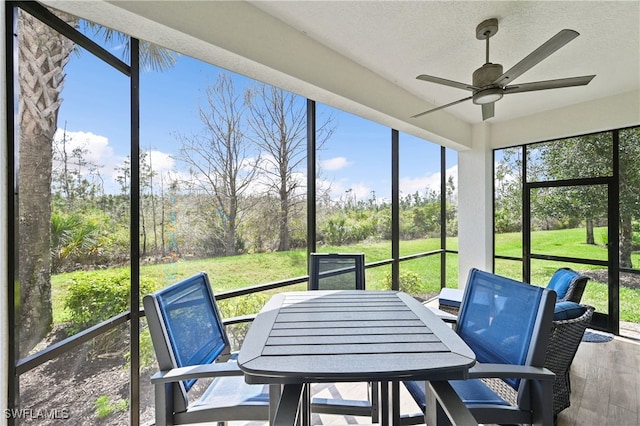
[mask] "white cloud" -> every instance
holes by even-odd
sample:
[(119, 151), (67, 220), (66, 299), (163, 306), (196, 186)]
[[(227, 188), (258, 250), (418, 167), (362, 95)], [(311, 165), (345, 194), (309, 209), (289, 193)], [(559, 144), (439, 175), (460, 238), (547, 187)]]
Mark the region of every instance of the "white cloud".
[(337, 201), (349, 197), (356, 200), (366, 200), (370, 198), (372, 189), (371, 187), (363, 183), (353, 183), (347, 182), (344, 178), (338, 181), (318, 180), (316, 183), (318, 190), (318, 192), (326, 190), (329, 188), (329, 196), (332, 200)]
[(170, 154), (155, 150), (151, 150), (146, 152), (150, 160), (150, 164), (155, 172), (163, 172), (173, 170), (175, 166), (175, 160)]
[(110, 49), (114, 52), (120, 52), (125, 50), (126, 49), (126, 45), (124, 44), (119, 44), (114, 46)]
[(78, 131), (76, 132), (58, 129), (54, 136), (54, 142), (61, 153), (64, 145), (66, 153), (70, 156), (75, 149), (87, 150), (83, 155), (83, 159), (88, 162), (94, 164), (103, 165), (105, 160), (113, 156), (113, 150), (106, 137), (87, 132)]
[[(316, 179), (316, 189), (318, 194), (321, 194), (325, 192), (330, 189), (333, 189), (332, 185), (334, 184), (330, 181), (326, 179)], [(330, 193), (331, 198), (333, 198), (332, 193)]]
[(332, 171), (339, 170), (348, 166), (352, 164), (352, 162), (350, 162), (344, 157), (335, 157), (330, 159), (322, 161), (320, 163), (321, 168), (328, 171)]
[(357, 183), (353, 185), (352, 184), (350, 189), (353, 193), (354, 194), (356, 199), (359, 200), (366, 200), (370, 198), (371, 194), (372, 188), (362, 183)]
[[(115, 181), (115, 176), (119, 173), (114, 170), (116, 166), (123, 163), (124, 158), (116, 156), (106, 137), (89, 132), (79, 131), (66, 131), (58, 128), (54, 136), (54, 151), (58, 160), (53, 163), (54, 170), (61, 168), (62, 164), (60, 159), (65, 151), (68, 161), (67, 167), (68, 167), (80, 172), (84, 177), (97, 183), (103, 184), (105, 192), (110, 193), (116, 192), (119, 187)], [(74, 150), (78, 150), (82, 153), (74, 158)], [(80, 159), (85, 165), (78, 165)], [(92, 173), (95, 178), (90, 178)]]
[[(400, 178), (400, 188), (403, 194), (411, 194), (417, 192), (424, 193), (426, 189), (440, 192), (440, 185), (441, 173), (437, 172), (425, 176)], [(457, 182), (458, 178), (457, 165), (455, 165), (446, 170), (446, 176), (452, 176), (457, 193)]]
[[(65, 151), (70, 165), (80, 172), (83, 176), (88, 177), (93, 170), (94, 180), (98, 179), (96, 175), (98, 173), (106, 193), (120, 192), (120, 186), (116, 180), (117, 176), (122, 174), (121, 168), (125, 167), (126, 156), (116, 155), (107, 137), (84, 131), (66, 131), (58, 128), (54, 136), (54, 148), (59, 154)], [(167, 172), (174, 169), (175, 161), (169, 154), (155, 150), (146, 151), (150, 159), (153, 170), (167, 176)], [(82, 150), (81, 159), (86, 165), (78, 166), (78, 159), (73, 157), (74, 150)], [(62, 166), (61, 161), (53, 163), (54, 168)]]

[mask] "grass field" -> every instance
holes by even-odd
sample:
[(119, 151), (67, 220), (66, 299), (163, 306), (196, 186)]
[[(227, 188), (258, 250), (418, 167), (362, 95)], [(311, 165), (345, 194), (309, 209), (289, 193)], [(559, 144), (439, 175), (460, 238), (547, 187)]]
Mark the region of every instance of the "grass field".
[[(160, 288), (200, 271), (206, 271), (209, 275), (215, 293), (307, 275), (306, 250), (294, 250), (289, 252), (265, 253), (196, 260), (183, 260), (173, 263), (141, 266), (141, 276), (150, 278), (156, 282), (156, 287)], [(535, 253), (590, 259), (606, 260), (606, 247), (602, 229), (596, 229), (596, 245), (586, 245), (584, 229), (570, 229), (555, 231), (539, 231), (532, 234), (532, 248)], [(419, 294), (436, 295), (440, 288), (440, 255), (405, 261), (400, 264), (401, 284), (403, 275), (416, 276), (420, 287)], [(317, 250), (323, 252), (364, 252), (368, 263), (391, 259), (391, 245), (388, 241), (344, 246), (325, 246)], [(68, 313), (64, 306), (64, 296), (73, 279), (81, 278), (84, 272), (78, 271), (52, 276), (54, 321), (59, 322), (68, 320)], [(620, 288), (620, 320), (640, 323), (640, 290)], [(577, 270), (602, 269), (598, 266), (569, 264), (535, 260), (532, 264), (532, 283), (545, 286), (555, 269), (567, 265)], [(607, 312), (607, 284), (590, 281), (582, 301), (595, 306), (598, 312)], [(496, 235), (496, 253), (500, 255), (520, 257), (522, 253), (520, 233)], [(366, 269), (366, 288), (379, 290), (389, 288), (390, 264), (380, 267)], [(440, 239), (422, 239), (400, 242), (400, 256), (439, 249)], [(496, 260), (496, 273), (520, 280), (522, 267), (521, 262)], [(457, 287), (458, 277), (458, 256), (450, 253), (446, 258), (447, 270), (447, 286)], [(447, 247), (452, 250), (457, 250), (457, 238), (448, 238)], [(634, 253), (633, 263), (636, 268), (640, 266), (640, 253)], [(286, 290), (306, 289), (306, 284), (299, 284)], [(105, 274), (114, 273), (114, 270), (104, 270)]]

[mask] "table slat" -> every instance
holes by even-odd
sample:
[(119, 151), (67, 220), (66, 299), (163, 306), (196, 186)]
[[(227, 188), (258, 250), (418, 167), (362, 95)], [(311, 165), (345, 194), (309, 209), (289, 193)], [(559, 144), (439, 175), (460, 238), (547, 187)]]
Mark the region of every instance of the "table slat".
[(306, 345), (302, 344), (292, 345), (288, 345), (266, 346), (261, 354), (264, 356), (269, 356), (312, 355), (322, 354), (326, 355), (355, 354), (388, 354), (392, 353), (431, 352), (438, 352), (449, 353), (448, 348), (440, 342), (429, 342), (423, 343), (407, 342), (405, 343), (378, 343), (356, 344), (332, 344), (320, 345), (314, 344)]
[(377, 320), (362, 321), (362, 320), (356, 322), (354, 321), (331, 321), (330, 324), (326, 323), (320, 323), (309, 321), (275, 323), (274, 323), (271, 329), (284, 329), (307, 328), (311, 329), (316, 328), (341, 328), (360, 327), (364, 328), (369, 327), (413, 327), (420, 326), (424, 327), (423, 323), (417, 319), (409, 320), (395, 320), (391, 326), (386, 322)]
[(360, 305), (362, 304), (351, 304), (343, 306), (339, 305), (326, 305), (309, 306), (300, 306), (296, 305), (291, 307), (283, 308), (280, 313), (294, 313), (317, 312), (342, 312), (347, 311), (356, 312), (371, 311), (375, 312), (388, 311), (397, 312), (403, 309), (401, 305), (384, 305), (382, 306), (374, 304)]
[(418, 325), (394, 327), (367, 327), (369, 326), (354, 327), (347, 325), (341, 328), (333, 327), (304, 327), (300, 323), (298, 328), (284, 328), (272, 329), (269, 337), (306, 336), (340, 336), (345, 335), (349, 336), (358, 335), (362, 336), (369, 335), (373, 335), (377, 336), (383, 334), (419, 334), (432, 333), (423, 326)]
[(296, 313), (287, 313), (280, 312), (275, 323), (310, 321), (314, 322), (333, 321), (358, 320), (360, 321), (365, 320), (386, 321), (384, 322), (416, 319), (416, 316), (410, 311), (391, 312), (361, 311), (348, 311), (344, 312), (318, 312)]
[[(371, 337), (368, 335), (351, 334), (347, 335), (311, 335), (308, 333), (304, 335), (300, 335), (283, 337), (277, 336), (271, 336), (267, 341), (267, 346), (306, 345), (308, 344), (313, 345), (362, 343), (365, 344), (371, 342)], [(421, 333), (409, 334), (393, 334), (376, 336), (376, 341), (382, 343), (412, 344), (417, 342), (424, 343), (441, 342), (434, 334)]]

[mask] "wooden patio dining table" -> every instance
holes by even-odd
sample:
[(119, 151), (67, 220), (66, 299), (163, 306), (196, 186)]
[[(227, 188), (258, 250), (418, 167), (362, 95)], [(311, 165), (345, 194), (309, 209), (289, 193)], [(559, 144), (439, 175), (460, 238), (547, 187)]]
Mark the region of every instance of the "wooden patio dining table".
[[(454, 392), (440, 392), (449, 387), (448, 380), (467, 378), (469, 368), (475, 364), (475, 355), (450, 327), (414, 298), (401, 291), (308, 291), (283, 293), (273, 296), (257, 316), (247, 334), (239, 354), (238, 362), (248, 384), (271, 384), (271, 424), (291, 424), (293, 416), (302, 413), (300, 401), (309, 404), (301, 395), (305, 384), (332, 382), (381, 382), (380, 407), (382, 425), (400, 424), (399, 383), (404, 380), (426, 380), (427, 397), (432, 399), (435, 408), (436, 398), (430, 387), (439, 385), (438, 394), (452, 394), (448, 400), (437, 402), (447, 415), (463, 423), (474, 423), (473, 417)], [(425, 421), (429, 424), (436, 424), (436, 410), (427, 410)]]

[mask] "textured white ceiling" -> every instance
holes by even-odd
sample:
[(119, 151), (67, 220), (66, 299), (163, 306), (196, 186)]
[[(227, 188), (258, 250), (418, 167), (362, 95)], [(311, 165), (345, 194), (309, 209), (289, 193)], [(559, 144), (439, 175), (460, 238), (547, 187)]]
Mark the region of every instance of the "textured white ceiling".
[[(519, 78), (518, 83), (593, 74), (598, 75), (588, 86), (507, 96), (496, 104), (496, 116), (492, 121), (499, 121), (638, 88), (640, 80), (639, 39), (640, 16), (637, 2), (609, 2), (505, 1), (489, 2), (481, 1), (459, 2), (435, 1), (386, 1), (290, 2), (268, 1), (253, 4), (343, 55), (352, 59), (432, 104), (441, 105), (469, 96), (469, 92), (415, 80), (416, 75), (424, 73), (470, 84), (473, 71), (485, 63), (485, 42), (476, 38), (476, 26), (487, 18), (498, 18), (500, 31), (490, 39), (490, 61), (502, 64), (505, 71), (562, 29), (567, 28), (577, 30), (581, 35)], [(469, 102), (450, 107), (450, 112), (469, 122), (481, 121), (480, 107)]]
[[(587, 86), (508, 95), (496, 103), (495, 117), (484, 122), (492, 128), (492, 140), (514, 141), (514, 132), (527, 132), (526, 141), (559, 135), (558, 131), (540, 132), (551, 120), (565, 128), (560, 134), (584, 133), (612, 126), (640, 124), (640, 5), (640, 1), (337, 1), (89, 1), (43, 0), (47, 4), (115, 29), (248, 76), (453, 148), (469, 148), (481, 117), (481, 108), (469, 101), (416, 119), (409, 118), (413, 114), (466, 97), (469, 92), (416, 80), (416, 76), (423, 73), (471, 84), (472, 73), (485, 62), (485, 43), (476, 39), (476, 26), (485, 19), (498, 18), (500, 31), (490, 40), (490, 60), (508, 69), (563, 28), (577, 30), (581, 35), (517, 79), (518, 83), (595, 74), (594, 80)], [(611, 118), (627, 114), (612, 125)], [(596, 123), (605, 112), (610, 115), (600, 123)]]

